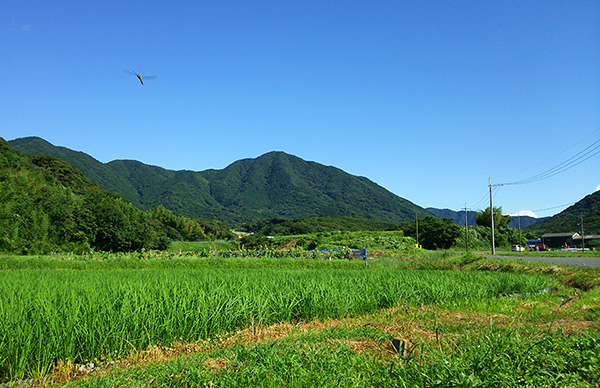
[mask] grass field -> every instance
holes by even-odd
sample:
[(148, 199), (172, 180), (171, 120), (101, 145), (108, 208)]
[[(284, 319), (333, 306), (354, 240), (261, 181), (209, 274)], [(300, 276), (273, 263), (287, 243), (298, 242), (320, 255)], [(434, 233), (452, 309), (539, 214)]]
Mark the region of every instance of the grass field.
[(340, 260), (198, 257), (184, 254), (128, 254), (100, 257), (0, 257), (0, 380), (7, 381), (31, 378), (44, 385), (108, 386), (397, 386), (598, 386), (600, 375), (600, 338), (598, 331), (600, 296), (596, 283), (600, 271), (482, 259), (472, 255), (452, 254), (423, 254), (412, 257), (383, 256), (369, 262)]

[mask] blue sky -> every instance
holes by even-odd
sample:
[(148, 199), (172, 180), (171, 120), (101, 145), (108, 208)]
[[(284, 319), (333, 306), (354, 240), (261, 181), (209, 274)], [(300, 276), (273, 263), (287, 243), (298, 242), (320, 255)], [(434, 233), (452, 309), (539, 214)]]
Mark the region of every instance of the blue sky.
[[(507, 213), (530, 210), (541, 216), (552, 215), (600, 188), (599, 148), (585, 149), (600, 139), (600, 3), (596, 1), (217, 1), (104, 1), (100, 2), (7, 0), (0, 3), (0, 135), (7, 140), (36, 135), (54, 144), (87, 153), (102, 162), (118, 159), (132, 159), (174, 170), (222, 169), (234, 161), (277, 150), (369, 178), (394, 193), (424, 207), (479, 210), (489, 206), (488, 178), (493, 184), (517, 182), (548, 171), (582, 152), (590, 158), (557, 175), (528, 184), (495, 187), (494, 204)], [(135, 77), (124, 72), (125, 68), (158, 77), (141, 85)]]

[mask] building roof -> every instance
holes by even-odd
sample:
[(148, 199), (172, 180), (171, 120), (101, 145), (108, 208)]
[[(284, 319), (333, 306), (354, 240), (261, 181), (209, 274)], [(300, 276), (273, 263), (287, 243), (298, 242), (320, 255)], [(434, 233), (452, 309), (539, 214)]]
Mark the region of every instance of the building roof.
[(561, 237), (581, 238), (582, 237), (578, 234), (580, 233), (572, 232), (569, 233), (547, 233), (543, 235), (542, 234), (542, 238)]
[[(585, 240), (592, 239), (600, 239), (600, 235), (586, 235), (584, 236)], [(581, 236), (577, 236), (579, 237), (574, 237), (574, 239), (581, 239)]]

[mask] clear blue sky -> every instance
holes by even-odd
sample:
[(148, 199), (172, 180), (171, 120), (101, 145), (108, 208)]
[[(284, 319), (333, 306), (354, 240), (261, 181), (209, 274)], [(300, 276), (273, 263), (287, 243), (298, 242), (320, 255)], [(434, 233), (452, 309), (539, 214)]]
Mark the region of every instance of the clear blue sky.
[[(488, 177), (493, 184), (516, 182), (539, 174), (561, 164), (600, 139), (600, 1), (585, 1), (189, 1), (61, 1), (7, 0), (0, 2), (0, 136), (7, 140), (36, 135), (56, 145), (87, 153), (102, 162), (118, 159), (132, 159), (174, 170), (222, 169), (238, 159), (253, 158), (275, 149), (368, 178), (392, 192), (423, 207), (478, 210), (489, 206)], [(498, 187), (493, 202), (507, 213), (533, 209), (540, 217), (555, 214), (600, 187), (600, 155), (596, 155), (558, 175), (534, 183)], [(135, 77), (124, 72), (125, 68), (158, 77), (141, 85)]]

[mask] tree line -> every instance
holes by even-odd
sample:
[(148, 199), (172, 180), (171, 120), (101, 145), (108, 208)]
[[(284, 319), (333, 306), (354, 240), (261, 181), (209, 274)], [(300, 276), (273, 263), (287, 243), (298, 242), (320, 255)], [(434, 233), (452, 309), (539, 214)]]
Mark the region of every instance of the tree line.
[(55, 157), (43, 154), (31, 156), (18, 153), (4, 139), (0, 138), (0, 251), (21, 254), (41, 254), (56, 251), (81, 253), (92, 250), (107, 251), (135, 251), (145, 249), (166, 249), (171, 240), (199, 240), (211, 238), (232, 238), (227, 223), (209, 220), (200, 220), (182, 216), (160, 207), (150, 211), (141, 211), (119, 194), (107, 191), (92, 182), (73, 166)]
[[(311, 217), (295, 219), (288, 219), (277, 217), (243, 225), (242, 230), (253, 234), (244, 237), (241, 242), (247, 247), (259, 246), (267, 242), (264, 236), (278, 236), (310, 234), (340, 230), (351, 231), (402, 231), (405, 236), (414, 238), (422, 248), (434, 250), (439, 249), (462, 248), (466, 246), (465, 238), (469, 243), (469, 249), (478, 250), (489, 249), (491, 245), (491, 217), (489, 208), (476, 214), (476, 225), (466, 228), (457, 224), (451, 219), (433, 216), (427, 216), (411, 222), (402, 221), (398, 223), (354, 217)], [(502, 216), (501, 208), (494, 208), (495, 226), (495, 246), (500, 247), (509, 247), (516, 244), (525, 245), (527, 238), (532, 237), (528, 232), (519, 233), (517, 229), (510, 228), (508, 225), (511, 220), (511, 216)]]

